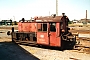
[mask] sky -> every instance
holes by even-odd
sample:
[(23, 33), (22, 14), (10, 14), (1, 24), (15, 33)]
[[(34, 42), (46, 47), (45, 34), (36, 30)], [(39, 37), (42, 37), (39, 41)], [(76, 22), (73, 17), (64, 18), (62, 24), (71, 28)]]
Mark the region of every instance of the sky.
[[(24, 19), (28, 20), (32, 17), (37, 16), (48, 16), (52, 14), (55, 14), (56, 12), (56, 0), (0, 0), (0, 20), (9, 20), (10, 19), (18, 21), (23, 18), (26, 18)], [(88, 14), (87, 18), (90, 19), (90, 0), (58, 0), (58, 15), (62, 15), (62, 13), (65, 13), (68, 17), (70, 20), (74, 20), (74, 19), (78, 20), (82, 19), (86, 17), (86, 9), (88, 13), (87, 16)]]

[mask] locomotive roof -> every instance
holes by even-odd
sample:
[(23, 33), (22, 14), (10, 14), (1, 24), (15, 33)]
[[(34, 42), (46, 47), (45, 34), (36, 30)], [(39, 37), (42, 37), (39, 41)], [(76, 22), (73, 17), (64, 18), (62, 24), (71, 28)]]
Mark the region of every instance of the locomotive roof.
[(47, 16), (45, 17), (40, 17), (36, 18), (35, 22), (60, 22), (62, 17), (64, 16), (54, 16), (56, 17), (51, 16)]
[[(63, 16), (54, 16), (56, 17), (52, 16), (46, 16), (44, 17), (34, 17), (36, 18), (32, 19), (32, 21), (30, 20), (27, 21), (31, 22), (61, 22), (62, 17), (65, 17)], [(67, 17), (67, 16), (66, 15), (66, 17)]]

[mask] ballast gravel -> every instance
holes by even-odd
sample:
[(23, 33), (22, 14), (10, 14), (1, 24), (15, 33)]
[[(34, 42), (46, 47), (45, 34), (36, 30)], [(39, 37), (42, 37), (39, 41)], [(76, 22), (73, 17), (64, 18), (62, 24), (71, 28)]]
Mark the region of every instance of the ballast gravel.
[(41, 60), (90, 60), (90, 54), (86, 54), (86, 53), (74, 50), (66, 50), (62, 51), (49, 49), (40, 48), (36, 47), (28, 46), (20, 45), (20, 46), (35, 56)]

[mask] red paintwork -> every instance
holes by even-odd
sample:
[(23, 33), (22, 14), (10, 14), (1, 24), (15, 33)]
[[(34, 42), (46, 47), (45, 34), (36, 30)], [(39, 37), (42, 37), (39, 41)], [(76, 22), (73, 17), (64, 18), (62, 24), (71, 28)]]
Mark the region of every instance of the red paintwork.
[(60, 47), (61, 45), (61, 41), (59, 31), (60, 31), (59, 28), (60, 28), (59, 25), (61, 24), (57, 23), (56, 24), (56, 32), (50, 32), (50, 46), (56, 46)]
[(18, 31), (22, 31), (22, 23), (20, 21), (18, 24)]
[(38, 29), (42, 28), (41, 27), (41, 23), (37, 24)]
[(22, 23), (22, 31), (27, 32), (30, 30), (30, 23)]
[(33, 23), (27, 22), (28, 23), (25, 22), (21, 23), (20, 21), (18, 24), (18, 31), (31, 32), (36, 32), (37, 28), (36, 30), (36, 25), (35, 24), (37, 23)]
[(36, 27), (36, 23), (30, 23), (30, 31), (32, 32), (36, 32), (37, 31)]
[[(39, 32), (41, 31), (37, 32), (37, 42), (38, 44), (42, 44), (52, 46), (62, 47), (61, 46), (61, 45), (60, 32), (59, 34), (60, 30), (60, 23), (56, 23), (56, 32), (50, 32), (50, 28), (49, 29), (47, 32)], [(50, 27), (50, 26), (48, 23), (48, 27)], [(39, 25), (39, 27), (40, 27), (40, 26)]]
[(37, 32), (37, 42), (38, 44), (49, 45), (49, 38), (47, 32)]

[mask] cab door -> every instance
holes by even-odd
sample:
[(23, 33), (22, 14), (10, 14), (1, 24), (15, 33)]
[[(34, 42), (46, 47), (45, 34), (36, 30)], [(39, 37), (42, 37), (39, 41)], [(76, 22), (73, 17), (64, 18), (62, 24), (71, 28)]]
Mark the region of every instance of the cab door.
[(37, 23), (37, 44), (49, 45), (49, 36), (48, 25), (50, 24), (46, 23)]
[(56, 23), (53, 22), (49, 23), (50, 30), (49, 34), (50, 40), (50, 46), (55, 46), (60, 47), (61, 45), (60, 32), (60, 23)]

